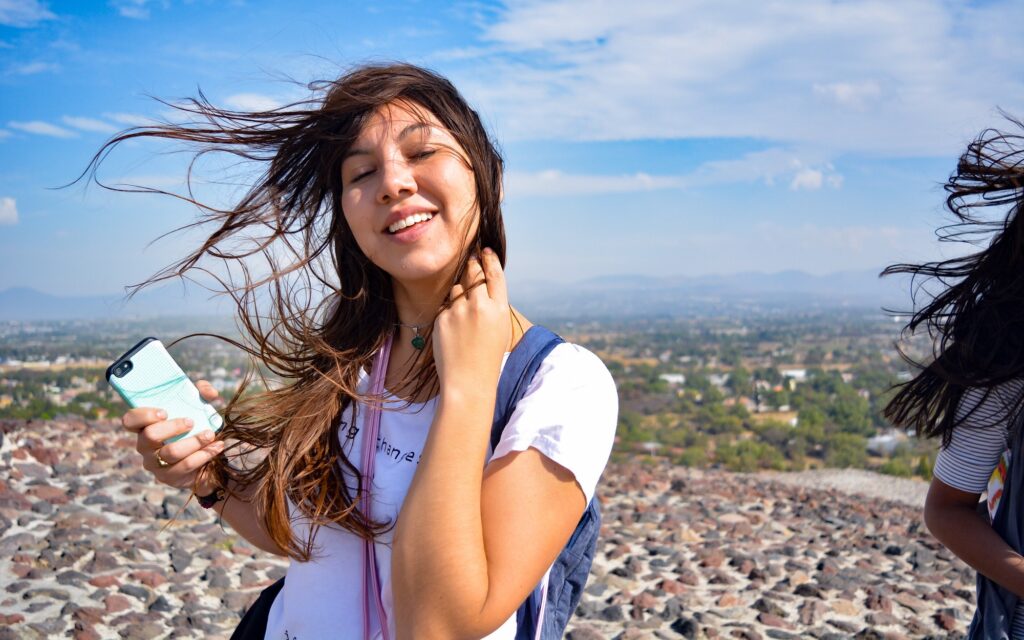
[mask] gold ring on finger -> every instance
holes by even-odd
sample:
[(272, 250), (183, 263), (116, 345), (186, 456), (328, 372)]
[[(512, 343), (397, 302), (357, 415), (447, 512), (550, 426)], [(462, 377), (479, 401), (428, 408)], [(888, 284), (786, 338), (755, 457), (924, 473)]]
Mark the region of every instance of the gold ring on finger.
[(155, 450), (155, 456), (156, 460), (160, 468), (165, 468), (170, 466), (170, 463), (164, 460), (160, 455), (159, 450)]

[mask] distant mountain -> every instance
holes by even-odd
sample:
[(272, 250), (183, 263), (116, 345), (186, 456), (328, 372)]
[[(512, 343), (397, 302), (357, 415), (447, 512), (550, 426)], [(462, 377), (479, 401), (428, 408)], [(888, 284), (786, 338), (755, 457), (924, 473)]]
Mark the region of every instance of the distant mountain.
[[(613, 275), (591, 278), (574, 283), (542, 281), (512, 281), (513, 302), (527, 313), (542, 317), (622, 317), (668, 314), (736, 313), (782, 309), (849, 307), (906, 309), (910, 303), (907, 279), (891, 278), (879, 279), (876, 271), (864, 270), (815, 275), (799, 271), (771, 273), (752, 272), (726, 275), (657, 277), (640, 275)], [(167, 285), (161, 288), (144, 291), (127, 303), (122, 296), (55, 296), (27, 288), (12, 288), (0, 292), (0, 320), (67, 319), (204, 315), (230, 315), (234, 306), (222, 298), (210, 299), (207, 292), (188, 291), (179, 285)]]
[(514, 299), (525, 309), (538, 315), (564, 317), (581, 316), (606, 317), (667, 314), (735, 313), (784, 309), (848, 307), (906, 309), (910, 304), (909, 283), (906, 278), (878, 278), (878, 271), (871, 270), (839, 272), (825, 275), (815, 275), (792, 270), (773, 273), (751, 272), (725, 275), (657, 277), (637, 275), (614, 275), (591, 278), (572, 284), (562, 284), (538, 281), (514, 283)]
[(72, 296), (58, 296), (23, 287), (12, 288), (0, 291), (0, 320), (54, 320), (108, 318), (137, 318), (158, 316), (225, 315), (230, 307), (220, 301), (206, 299), (200, 295), (185, 293), (181, 287), (168, 285), (149, 291), (144, 291), (129, 301), (122, 295)]

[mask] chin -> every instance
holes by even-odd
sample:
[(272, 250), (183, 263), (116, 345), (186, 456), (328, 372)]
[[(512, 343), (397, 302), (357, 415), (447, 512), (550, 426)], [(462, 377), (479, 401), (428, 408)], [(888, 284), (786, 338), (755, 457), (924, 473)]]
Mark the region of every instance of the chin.
[(449, 278), (455, 267), (454, 263), (441, 264), (431, 261), (427, 262), (413, 261), (408, 261), (396, 266), (395, 270), (390, 270), (389, 273), (394, 279), (400, 282), (420, 282), (431, 281), (443, 278)]

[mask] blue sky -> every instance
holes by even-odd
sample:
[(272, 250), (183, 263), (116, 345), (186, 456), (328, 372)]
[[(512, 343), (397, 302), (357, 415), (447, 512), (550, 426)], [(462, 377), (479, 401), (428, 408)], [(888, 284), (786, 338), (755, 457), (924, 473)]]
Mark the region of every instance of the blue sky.
[[(776, 3), (718, 0), (680, 2), (551, 0), (543, 2), (239, 2), (175, 1), (55, 2), (0, 0), (0, 287), (29, 286), (55, 294), (111, 293), (146, 277), (190, 248), (195, 235), (149, 242), (192, 219), (194, 211), (163, 198), (106, 192), (94, 186), (52, 189), (72, 181), (111, 132), (170, 114), (153, 96), (174, 101), (202, 90), (217, 104), (254, 109), (306, 97), (301, 83), (332, 76), (358, 62), (398, 59), (426, 65), (448, 75), (482, 112), (505, 152), (508, 169), (505, 211), (509, 234), (511, 282), (549, 278), (565, 282), (606, 274), (691, 275), (796, 269), (818, 274), (851, 269), (879, 269), (890, 262), (943, 256), (933, 230), (945, 221), (940, 188), (965, 143), (984, 127), (1002, 125), (996, 107), (1024, 116), (1024, 2), (804, 0)], [(182, 182), (185, 157), (164, 146), (146, 143), (120, 147), (100, 171), (104, 179), (173, 188)]]

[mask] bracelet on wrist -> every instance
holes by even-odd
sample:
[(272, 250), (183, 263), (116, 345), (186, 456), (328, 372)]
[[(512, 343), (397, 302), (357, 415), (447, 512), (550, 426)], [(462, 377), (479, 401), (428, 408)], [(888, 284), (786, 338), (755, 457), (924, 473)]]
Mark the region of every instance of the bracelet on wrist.
[(225, 494), (223, 489), (218, 487), (214, 489), (212, 493), (202, 496), (196, 495), (197, 502), (203, 509), (209, 509), (225, 498)]

